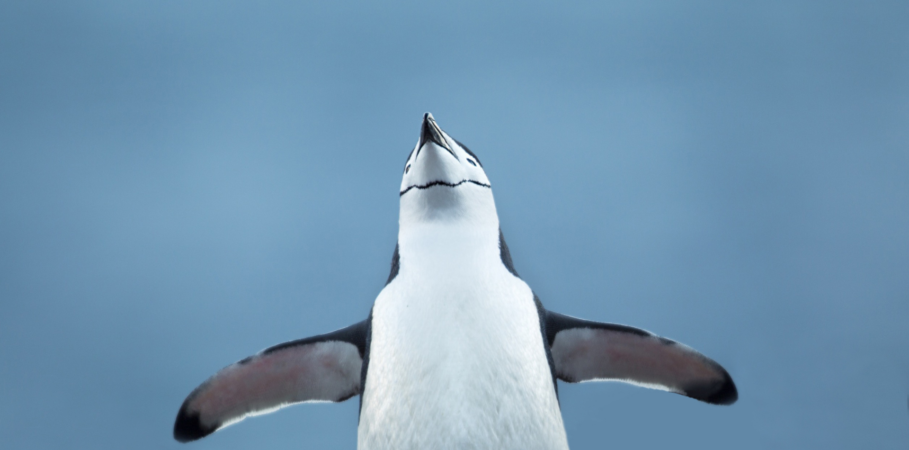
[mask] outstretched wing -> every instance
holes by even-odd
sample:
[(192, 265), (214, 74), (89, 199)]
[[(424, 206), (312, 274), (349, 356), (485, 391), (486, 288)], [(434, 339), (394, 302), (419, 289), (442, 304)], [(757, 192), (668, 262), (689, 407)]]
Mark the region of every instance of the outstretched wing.
[(361, 373), (369, 325), (368, 320), (334, 332), (280, 344), (224, 368), (195, 389), (186, 399), (179, 410), (174, 427), (174, 438), (181, 442), (193, 441), (209, 435), (218, 429), (252, 415), (263, 414), (294, 403), (313, 401), (340, 402), (360, 393)]
[(713, 404), (732, 404), (738, 397), (736, 386), (726, 370), (714, 361), (686, 346), (639, 329), (621, 325), (592, 322), (546, 311), (546, 337), (550, 346), (557, 378), (567, 382), (578, 382), (598, 380), (616, 380), (677, 393)]

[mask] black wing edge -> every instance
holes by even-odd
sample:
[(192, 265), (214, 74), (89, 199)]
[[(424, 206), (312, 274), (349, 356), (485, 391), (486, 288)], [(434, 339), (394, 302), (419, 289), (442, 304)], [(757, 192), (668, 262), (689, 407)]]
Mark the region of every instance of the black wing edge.
[[(292, 347), (320, 342), (333, 341), (347, 342), (357, 347), (359, 353), (362, 358), (366, 352), (366, 338), (369, 319), (329, 333), (287, 342), (270, 347), (261, 352), (263, 355), (272, 353)], [(251, 358), (247, 358), (239, 363), (244, 363)]]
[[(545, 335), (548, 346), (552, 346), (558, 332), (568, 329), (577, 328), (599, 329), (632, 334), (642, 337), (650, 337), (656, 339), (664, 345), (676, 346), (681, 344), (666, 338), (658, 336), (644, 330), (624, 325), (603, 323), (580, 319), (546, 310), (545, 311)], [(705, 356), (700, 355), (706, 362), (722, 374), (722, 378), (716, 382), (704, 383), (684, 387), (681, 394), (710, 404), (721, 405), (729, 405), (735, 403), (738, 398), (737, 387), (728, 372), (719, 364)], [(570, 382), (572, 380), (562, 380)]]
[[(287, 342), (273, 346), (262, 351), (257, 355), (265, 355), (296, 346), (305, 345), (319, 342), (336, 341), (346, 342), (356, 346), (362, 359), (367, 352), (367, 338), (370, 318), (347, 327), (329, 333)], [(189, 411), (189, 405), (196, 395), (208, 385), (207, 381), (195, 389), (184, 401), (177, 415), (173, 430), (174, 439), (182, 443), (198, 440), (211, 434), (221, 427), (221, 423), (208, 427), (203, 426), (198, 411)], [(240, 365), (248, 363), (255, 356), (250, 356), (236, 363)]]
[(199, 412), (188, 412), (188, 404), (191, 400), (191, 396), (185, 400), (178, 413), (174, 426), (173, 435), (175, 440), (182, 443), (194, 441), (210, 435), (219, 428), (221, 424), (209, 427), (204, 427), (201, 422)]

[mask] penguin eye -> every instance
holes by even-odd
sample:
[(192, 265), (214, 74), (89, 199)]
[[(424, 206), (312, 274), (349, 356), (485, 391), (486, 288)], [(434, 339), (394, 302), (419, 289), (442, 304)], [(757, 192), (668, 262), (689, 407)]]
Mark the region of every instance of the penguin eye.
[(408, 173), (411, 166), (409, 163), (408, 165), (406, 165), (404, 172), (406, 174)]
[(466, 158), (467, 162), (468, 162), (473, 165), (476, 166), (476, 164), (472, 159), (468, 158)]

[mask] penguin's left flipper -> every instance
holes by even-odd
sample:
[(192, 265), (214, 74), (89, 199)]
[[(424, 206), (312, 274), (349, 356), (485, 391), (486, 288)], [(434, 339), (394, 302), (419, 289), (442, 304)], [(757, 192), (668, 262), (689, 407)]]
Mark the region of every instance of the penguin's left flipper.
[(734, 403), (738, 397), (736, 386), (727, 371), (716, 362), (689, 347), (643, 330), (622, 325), (592, 322), (552, 312), (546, 311), (546, 336), (550, 346), (557, 378), (567, 382), (578, 382), (600, 380), (616, 380), (677, 393), (709, 403), (726, 405)]
[(224, 368), (195, 389), (182, 404), (174, 424), (174, 438), (182, 443), (202, 438), (225, 426), (251, 415), (263, 414), (294, 403), (313, 401), (339, 402), (359, 394), (362, 364), (369, 324), (367, 320), (331, 333), (279, 344)]

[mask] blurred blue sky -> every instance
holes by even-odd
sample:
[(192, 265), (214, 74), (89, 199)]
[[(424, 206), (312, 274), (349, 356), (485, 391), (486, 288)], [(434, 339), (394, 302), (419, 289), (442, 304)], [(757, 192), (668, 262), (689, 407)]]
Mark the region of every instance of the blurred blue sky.
[(298, 406), (249, 420), (185, 448), (171, 439), (172, 422), (183, 398), (215, 370), (272, 344), (333, 330), (364, 318), (386, 278), (397, 231), (399, 177), (426, 110), (482, 159), (493, 185), (502, 223), (517, 269), (551, 310), (592, 319), (634, 325), (689, 344), (725, 365), (739, 385), (740, 401), (732, 407), (715, 407), (674, 395), (609, 382), (559, 387), (571, 448), (906, 449), (909, 436), (909, 2), (509, 2), (409, 3), (168, 1), (4, 2), (0, 3), (0, 440), (4, 449), (355, 448), (358, 403)]

